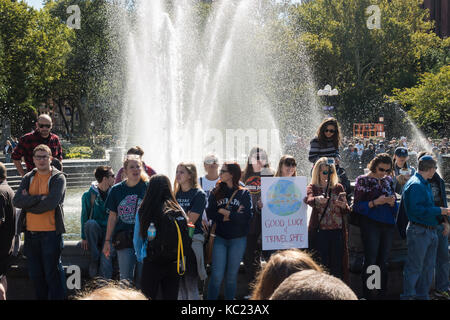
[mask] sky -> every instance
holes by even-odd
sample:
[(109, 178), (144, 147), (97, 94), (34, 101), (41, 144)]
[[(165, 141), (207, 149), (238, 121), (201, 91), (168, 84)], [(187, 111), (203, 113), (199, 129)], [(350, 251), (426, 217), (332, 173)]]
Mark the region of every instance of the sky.
[(41, 0), (24, 0), (27, 4), (32, 6), (36, 9), (41, 9), (43, 6), (42, 2), (44, 1)]

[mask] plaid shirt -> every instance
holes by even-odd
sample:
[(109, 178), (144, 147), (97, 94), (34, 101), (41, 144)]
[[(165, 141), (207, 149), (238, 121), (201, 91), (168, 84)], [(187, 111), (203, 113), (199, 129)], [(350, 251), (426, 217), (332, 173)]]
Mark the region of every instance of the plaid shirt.
[(14, 149), (11, 158), (14, 160), (20, 160), (23, 156), (26, 164), (26, 166), (28, 171), (31, 171), (35, 166), (33, 160), (33, 151), (35, 147), (41, 144), (45, 144), (50, 148), (52, 152), (52, 156), (62, 162), (62, 148), (58, 136), (52, 133), (50, 133), (49, 137), (45, 138), (41, 136), (39, 131), (34, 130), (34, 131), (26, 134), (20, 138), (18, 145)]

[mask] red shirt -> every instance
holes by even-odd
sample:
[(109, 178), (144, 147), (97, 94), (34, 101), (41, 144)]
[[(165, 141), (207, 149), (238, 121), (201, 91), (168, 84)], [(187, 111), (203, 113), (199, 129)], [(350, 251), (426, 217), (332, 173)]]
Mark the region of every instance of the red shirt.
[(52, 156), (62, 162), (62, 148), (58, 136), (52, 133), (51, 132), (47, 138), (42, 137), (39, 131), (34, 130), (34, 131), (26, 134), (19, 139), (19, 143), (14, 149), (11, 158), (14, 160), (20, 160), (23, 156), (26, 164), (26, 166), (28, 171), (31, 171), (35, 166), (33, 160), (33, 151), (35, 147), (41, 144), (45, 144), (50, 148), (52, 152)]

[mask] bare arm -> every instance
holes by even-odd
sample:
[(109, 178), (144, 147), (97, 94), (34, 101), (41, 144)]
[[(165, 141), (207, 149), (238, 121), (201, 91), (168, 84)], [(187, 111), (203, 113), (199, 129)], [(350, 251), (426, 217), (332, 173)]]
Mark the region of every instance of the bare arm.
[(22, 166), (22, 164), (21, 160), (13, 160), (13, 162), (14, 164), (17, 169), (17, 170), (22, 177), (25, 175), (25, 172)]
[(109, 214), (105, 239), (105, 243), (104, 245), (103, 252), (107, 258), (108, 258), (110, 254), (111, 246), (112, 235), (117, 222), (117, 213), (110, 210)]

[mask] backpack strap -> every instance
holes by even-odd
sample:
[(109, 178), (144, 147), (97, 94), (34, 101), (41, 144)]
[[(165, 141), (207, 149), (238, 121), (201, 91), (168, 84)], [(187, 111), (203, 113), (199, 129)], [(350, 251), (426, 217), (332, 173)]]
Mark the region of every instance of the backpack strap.
[[(180, 275), (184, 275), (184, 274), (186, 270), (186, 265), (183, 247), (183, 243), (179, 226), (175, 218), (173, 220), (176, 226), (178, 235), (178, 241), (177, 260), (177, 273)], [(180, 258), (181, 256), (182, 269), (180, 274), (180, 272)]]
[(228, 202), (225, 208), (227, 211), (232, 201), (239, 190), (238, 188), (236, 191), (235, 190)]

